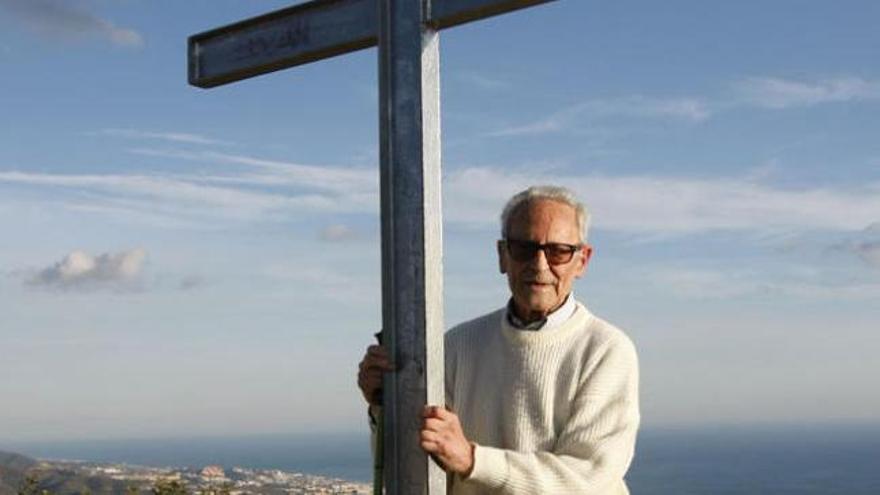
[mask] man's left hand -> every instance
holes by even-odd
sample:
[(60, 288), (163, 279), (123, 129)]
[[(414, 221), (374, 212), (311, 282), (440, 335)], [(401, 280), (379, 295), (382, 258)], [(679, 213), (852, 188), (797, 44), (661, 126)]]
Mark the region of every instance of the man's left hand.
[(421, 432), (421, 447), (430, 454), (443, 466), (446, 471), (457, 473), (464, 477), (468, 476), (473, 468), (474, 460), (474, 447), (464, 435), (458, 416), (452, 412), (438, 406), (426, 406), (423, 412), (423, 426)]

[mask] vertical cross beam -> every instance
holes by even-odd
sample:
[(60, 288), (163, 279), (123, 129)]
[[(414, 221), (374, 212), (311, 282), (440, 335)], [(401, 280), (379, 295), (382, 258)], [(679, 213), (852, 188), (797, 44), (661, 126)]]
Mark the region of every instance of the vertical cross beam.
[(421, 412), (424, 404), (444, 405), (443, 340), (440, 183), (440, 132), (439, 33), (427, 25), (431, 0), (379, 0), (380, 175), (381, 179), (383, 325), (385, 342), (393, 356), (398, 372), (386, 374), (384, 384), (384, 429), (386, 488), (388, 494), (445, 494), (445, 473), (420, 449)]

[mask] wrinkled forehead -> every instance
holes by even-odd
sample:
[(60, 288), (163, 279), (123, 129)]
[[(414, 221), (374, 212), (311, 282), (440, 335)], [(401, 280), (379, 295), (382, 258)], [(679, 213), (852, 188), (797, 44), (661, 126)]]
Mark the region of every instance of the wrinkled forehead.
[(550, 230), (559, 235), (571, 237), (567, 234), (572, 233), (575, 237), (579, 237), (579, 228), (575, 208), (563, 202), (547, 199), (538, 199), (525, 202), (512, 211), (507, 226), (508, 233), (512, 236), (524, 234), (532, 230)]

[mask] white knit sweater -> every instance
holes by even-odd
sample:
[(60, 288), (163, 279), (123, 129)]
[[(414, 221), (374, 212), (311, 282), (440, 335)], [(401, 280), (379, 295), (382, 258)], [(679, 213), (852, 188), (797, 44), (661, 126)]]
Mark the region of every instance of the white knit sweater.
[(447, 405), (459, 415), (466, 437), (475, 443), (475, 463), (469, 478), (451, 478), (452, 494), (572, 494), (617, 495), (629, 493), (623, 479), (632, 458), (639, 420), (638, 403), (638, 365), (634, 346), (624, 333), (608, 323), (594, 316), (579, 302), (571, 319), (558, 327), (537, 331), (518, 330), (510, 325), (503, 309), (457, 326), (446, 334), (446, 383)]

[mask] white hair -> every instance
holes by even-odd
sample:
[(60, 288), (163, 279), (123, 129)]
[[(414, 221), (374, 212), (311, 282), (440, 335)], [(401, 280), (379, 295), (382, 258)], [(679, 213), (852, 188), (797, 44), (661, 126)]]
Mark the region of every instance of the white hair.
[(590, 214), (584, 204), (580, 202), (572, 191), (562, 186), (545, 185), (533, 186), (516, 194), (508, 200), (501, 214), (501, 235), (503, 239), (507, 238), (509, 223), (512, 215), (522, 206), (537, 200), (550, 200), (559, 202), (569, 205), (575, 210), (579, 231), (580, 242), (586, 242), (590, 221)]

